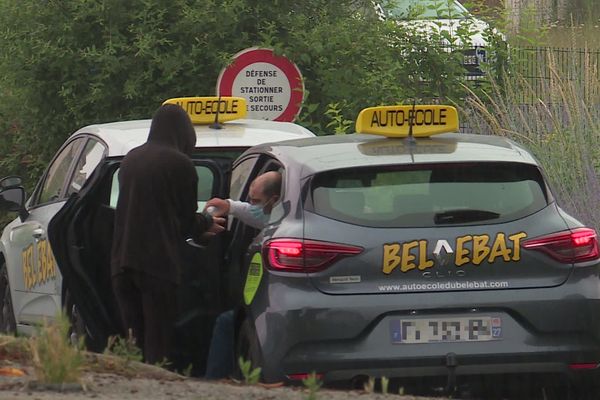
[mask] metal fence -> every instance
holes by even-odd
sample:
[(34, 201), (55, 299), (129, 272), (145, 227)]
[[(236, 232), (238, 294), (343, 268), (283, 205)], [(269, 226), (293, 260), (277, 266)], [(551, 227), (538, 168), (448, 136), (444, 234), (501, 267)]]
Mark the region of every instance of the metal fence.
[[(514, 112), (533, 118), (540, 113), (541, 107), (554, 119), (547, 124), (557, 122), (565, 125), (570, 117), (569, 111), (565, 109), (572, 101), (581, 101), (589, 115), (600, 120), (600, 50), (542, 47), (510, 48), (506, 64), (505, 83), (499, 87), (504, 94), (501, 102)], [(488, 133), (490, 129), (483, 120), (479, 121), (475, 112), (462, 120), (461, 131), (469, 133)], [(491, 75), (483, 75), (480, 80), (471, 83), (476, 84), (493, 79)], [(499, 66), (490, 64), (488, 69), (492, 71)], [(468, 108), (462, 111), (469, 113)]]
[(516, 102), (524, 104), (536, 103), (538, 99), (550, 100), (555, 93), (556, 81), (568, 81), (578, 90), (583, 98), (591, 98), (598, 95), (598, 85), (588, 83), (597, 81), (600, 62), (600, 50), (542, 47), (522, 47), (520, 48), (511, 48), (509, 52), (508, 65), (509, 74), (508, 79), (517, 79), (522, 85), (520, 92), (514, 94)]

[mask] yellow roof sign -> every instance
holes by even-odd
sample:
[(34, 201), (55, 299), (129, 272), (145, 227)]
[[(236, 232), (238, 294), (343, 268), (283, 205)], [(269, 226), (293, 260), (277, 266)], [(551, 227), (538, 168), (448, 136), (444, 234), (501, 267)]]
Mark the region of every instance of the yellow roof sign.
[(210, 124), (216, 122), (225, 122), (243, 118), (245, 117), (247, 112), (246, 103), (246, 99), (239, 97), (226, 97), (190, 97), (174, 98), (166, 100), (163, 104), (176, 104), (182, 107), (189, 115), (193, 124)]
[(412, 119), (412, 132), (414, 137), (426, 137), (437, 134), (457, 131), (459, 127), (457, 110), (453, 106), (439, 105), (398, 105), (394, 106), (388, 106), (372, 107), (364, 109), (360, 112), (356, 122), (356, 132), (374, 134), (389, 137), (408, 137), (411, 123)]

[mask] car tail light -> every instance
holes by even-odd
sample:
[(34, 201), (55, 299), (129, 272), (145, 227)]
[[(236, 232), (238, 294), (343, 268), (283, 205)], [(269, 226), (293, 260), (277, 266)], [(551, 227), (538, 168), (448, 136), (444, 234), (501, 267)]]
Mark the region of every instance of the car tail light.
[(594, 229), (588, 228), (578, 228), (571, 231), (565, 231), (523, 241), (522, 247), (526, 249), (542, 251), (558, 261), (566, 263), (577, 263), (594, 260), (600, 258), (600, 252), (598, 246), (597, 234)]
[(288, 272), (315, 272), (323, 270), (341, 258), (354, 255), (359, 254), (364, 250), (361, 247), (328, 242), (307, 240), (290, 238), (288, 239), (274, 239), (266, 242), (263, 248), (263, 254), (268, 263), (270, 269)]
[(314, 373), (303, 373), (291, 374), (287, 375), (287, 378), (294, 381), (302, 381), (307, 379), (313, 376), (317, 379), (320, 380), (322, 379), (323, 375), (322, 373), (316, 373), (312, 372)]
[(572, 363), (574, 364), (569, 364), (569, 368), (572, 370), (584, 370), (597, 369), (599, 365), (598, 363)]

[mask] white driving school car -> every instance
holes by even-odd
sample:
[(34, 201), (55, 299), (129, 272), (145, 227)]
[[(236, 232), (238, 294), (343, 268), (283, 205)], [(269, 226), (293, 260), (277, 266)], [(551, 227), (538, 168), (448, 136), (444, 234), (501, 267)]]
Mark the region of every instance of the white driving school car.
[[(10, 177), (0, 180), (0, 208), (18, 212), (18, 216), (4, 228), (0, 241), (0, 333), (31, 333), (34, 326), (44, 318), (54, 318), (63, 307), (73, 320), (83, 315), (89, 344), (100, 349), (106, 344), (106, 337), (94, 337), (93, 332), (114, 332), (114, 316), (88, 306), (100, 298), (112, 303), (109, 279), (94, 268), (110, 258), (110, 247), (100, 249), (84, 262), (86, 272), (68, 267), (72, 262), (76, 265), (78, 260), (60, 257), (53, 241), (50, 245), (51, 229), (50, 223), (68, 201), (76, 201), (82, 188), (90, 192), (103, 185), (108, 188), (99, 212), (87, 222), (94, 225), (94, 234), (87, 236), (85, 231), (58, 232), (56, 236), (61, 239), (74, 236), (86, 243), (100, 241), (102, 235), (111, 236), (113, 216), (118, 194), (118, 175), (119, 163), (128, 151), (146, 142), (151, 119), (90, 125), (78, 130), (70, 136), (56, 154), (37, 184), (31, 196), (27, 199), (19, 177)], [(245, 150), (251, 146), (271, 141), (302, 138), (315, 136), (309, 130), (292, 123), (243, 119), (246, 114), (246, 102), (244, 98), (225, 97), (174, 98), (166, 102), (179, 104), (187, 110), (194, 123), (197, 136), (196, 147), (192, 157), (199, 177), (198, 196), (200, 211), (204, 206), (204, 202), (212, 197), (228, 195), (230, 164)], [(83, 274), (90, 285), (69, 285)], [(219, 313), (222, 307), (213, 303), (214, 311), (203, 309), (202, 315)], [(225, 279), (197, 279), (201, 282), (219, 282)], [(203, 304), (186, 297), (185, 304)], [(203, 277), (218, 272), (202, 270)], [(188, 284), (197, 284), (193, 277), (187, 276)], [(189, 321), (199, 317), (197, 313), (187, 316)], [(199, 296), (206, 295), (208, 290), (197, 290)], [(219, 247), (218, 238), (211, 246)], [(75, 229), (90, 225), (83, 223)], [(199, 250), (189, 246), (191, 252)], [(189, 257), (205, 257), (196, 254)]]

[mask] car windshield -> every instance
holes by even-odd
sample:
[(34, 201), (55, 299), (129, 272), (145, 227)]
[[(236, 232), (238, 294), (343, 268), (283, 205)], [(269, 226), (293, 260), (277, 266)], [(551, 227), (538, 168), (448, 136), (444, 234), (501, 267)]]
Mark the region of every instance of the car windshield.
[(470, 16), (469, 12), (459, 3), (454, 0), (396, 0), (387, 5), (386, 14), (392, 18), (404, 20), (431, 19), (464, 19)]
[(315, 176), (312, 185), (312, 211), (327, 217), (358, 225), (378, 227), (429, 227), (445, 225), (468, 225), (506, 222), (527, 216), (542, 209), (548, 204), (545, 184), (538, 168), (532, 165), (513, 163), (469, 163), (371, 167), (329, 171)]

